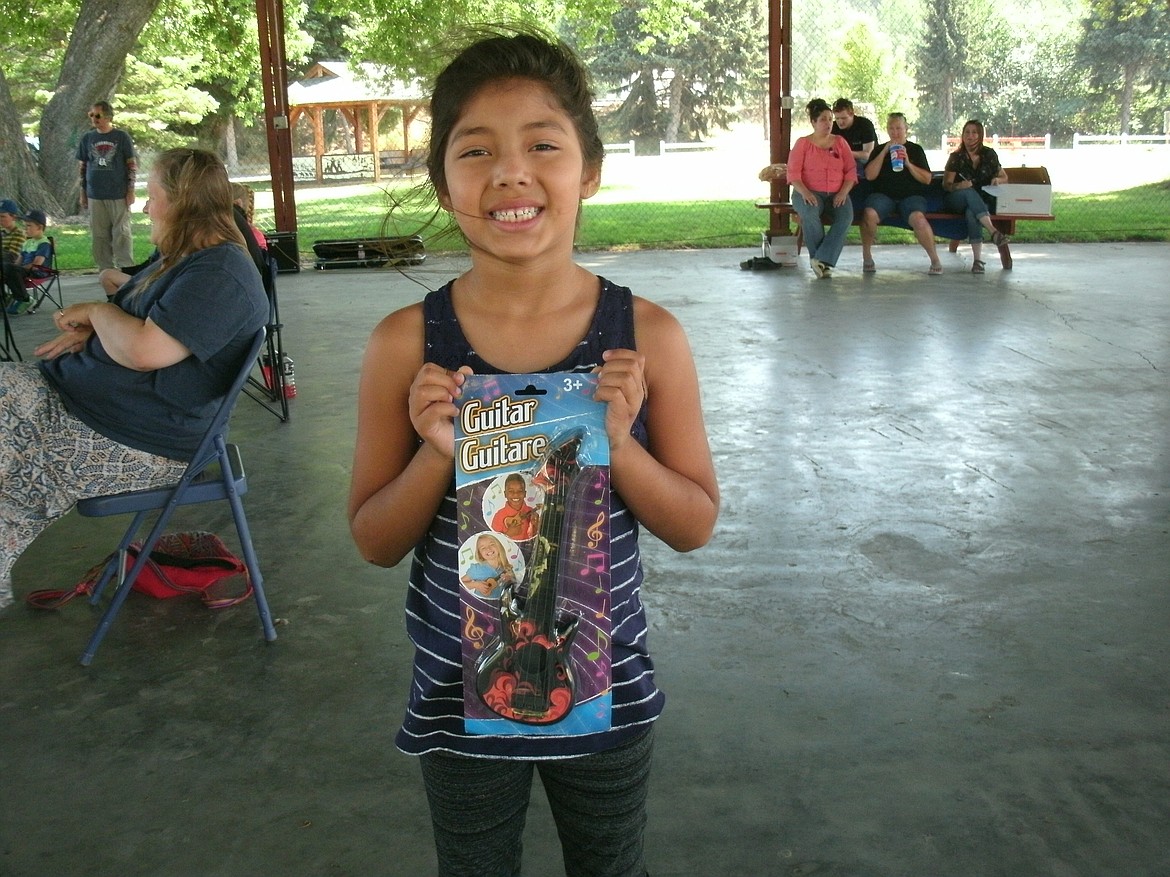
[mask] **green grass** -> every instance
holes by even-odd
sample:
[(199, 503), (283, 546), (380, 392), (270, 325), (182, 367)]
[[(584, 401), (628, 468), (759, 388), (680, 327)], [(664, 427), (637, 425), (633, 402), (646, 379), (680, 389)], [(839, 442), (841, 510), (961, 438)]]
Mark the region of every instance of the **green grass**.
[[(671, 202), (587, 203), (577, 241), (582, 250), (756, 247), (768, 224), (767, 214), (748, 201)], [(1014, 242), (1170, 241), (1170, 214), (1166, 209), (1169, 181), (1103, 194), (1056, 196), (1054, 203), (1055, 222), (1019, 222)], [(384, 224), (389, 202), (387, 193), (370, 185), (331, 192), (327, 186), (297, 193), (298, 245), (304, 257), (311, 258), (314, 240), (410, 233), (414, 229), (410, 221), (388, 229)], [(63, 225), (50, 228), (57, 241), (59, 263), (64, 270), (92, 269), (87, 226)], [(150, 252), (149, 221), (138, 209), (133, 222), (136, 258), (144, 258)], [(457, 251), (464, 247), (457, 235), (433, 239), (424, 234), (429, 252)], [(912, 236), (895, 228), (879, 230), (879, 243), (912, 242)], [(408, 192), (396, 189), (396, 195), (406, 195), (406, 210), (420, 219), (428, 215), (426, 206), (411, 200)], [(256, 214), (260, 227), (272, 227), (272, 213), (261, 210)], [(849, 240), (858, 241), (858, 230), (853, 228)]]

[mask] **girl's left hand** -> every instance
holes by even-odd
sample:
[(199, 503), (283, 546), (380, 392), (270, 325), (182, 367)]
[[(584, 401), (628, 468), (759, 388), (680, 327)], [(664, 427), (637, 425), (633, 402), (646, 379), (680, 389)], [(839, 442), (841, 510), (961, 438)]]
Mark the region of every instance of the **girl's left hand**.
[(647, 388), (644, 370), (645, 366), (645, 356), (637, 351), (625, 349), (614, 349), (603, 352), (604, 363), (597, 371), (599, 381), (594, 399), (607, 404), (605, 420), (611, 451), (631, 438), (630, 431), (637, 416), (647, 398)]

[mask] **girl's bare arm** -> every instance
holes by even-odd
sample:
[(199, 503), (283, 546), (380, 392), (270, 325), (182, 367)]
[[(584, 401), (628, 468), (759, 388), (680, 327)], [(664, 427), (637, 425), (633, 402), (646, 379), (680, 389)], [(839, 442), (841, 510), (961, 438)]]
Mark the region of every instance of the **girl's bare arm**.
[[(719, 510), (719, 492), (701, 409), (698, 379), (686, 334), (675, 318), (661, 307), (636, 298), (635, 322), (638, 351), (609, 351), (602, 369), (597, 398), (608, 403), (607, 426), (611, 444), (611, 475), (614, 488), (642, 525), (677, 551), (689, 551), (704, 545), (711, 536)], [(628, 433), (643, 396), (647, 402), (648, 448), (643, 449)]]
[(421, 306), (414, 306), (387, 316), (373, 332), (364, 358), (359, 389), (357, 436), (348, 508), (351, 532), (363, 558), (379, 566), (393, 566), (406, 556), (426, 534), (453, 476), (453, 419), (456, 413), (454, 400), (463, 376), (423, 362)]

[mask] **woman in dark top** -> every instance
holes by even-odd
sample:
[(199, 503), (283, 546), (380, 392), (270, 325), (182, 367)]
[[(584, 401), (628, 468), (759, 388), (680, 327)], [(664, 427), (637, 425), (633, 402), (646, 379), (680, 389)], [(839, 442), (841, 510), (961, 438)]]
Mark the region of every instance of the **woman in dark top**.
[(976, 119), (965, 123), (959, 148), (949, 156), (945, 169), (943, 185), (945, 191), (944, 208), (949, 212), (964, 214), (967, 218), (969, 239), (973, 255), (972, 273), (984, 273), (984, 263), (981, 259), (982, 229), (986, 227), (992, 234), (992, 241), (997, 247), (1008, 242), (1008, 238), (994, 227), (990, 218), (990, 208), (982, 191), (987, 186), (1007, 182), (1007, 177), (995, 150), (984, 145), (984, 125)]

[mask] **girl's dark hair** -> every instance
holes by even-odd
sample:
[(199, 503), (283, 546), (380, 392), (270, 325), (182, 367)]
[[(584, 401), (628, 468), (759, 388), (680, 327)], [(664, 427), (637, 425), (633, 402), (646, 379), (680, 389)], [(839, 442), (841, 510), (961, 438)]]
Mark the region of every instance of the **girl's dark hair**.
[(470, 99), (486, 85), (510, 78), (530, 79), (547, 87), (563, 111), (573, 120), (579, 139), (585, 166), (599, 170), (605, 155), (592, 105), (593, 95), (587, 71), (571, 49), (559, 40), (534, 33), (518, 32), (503, 34), (497, 29), (486, 35), (482, 32), (451, 61), (436, 79), (430, 103), (431, 129), (427, 163), (430, 179), (437, 192), (445, 195), (447, 188), (444, 165), (444, 155), (452, 130)]
[(807, 104), (806, 108), (811, 122), (815, 122), (822, 113), (827, 111), (832, 112), (830, 105), (823, 99), (819, 98), (815, 98)]

